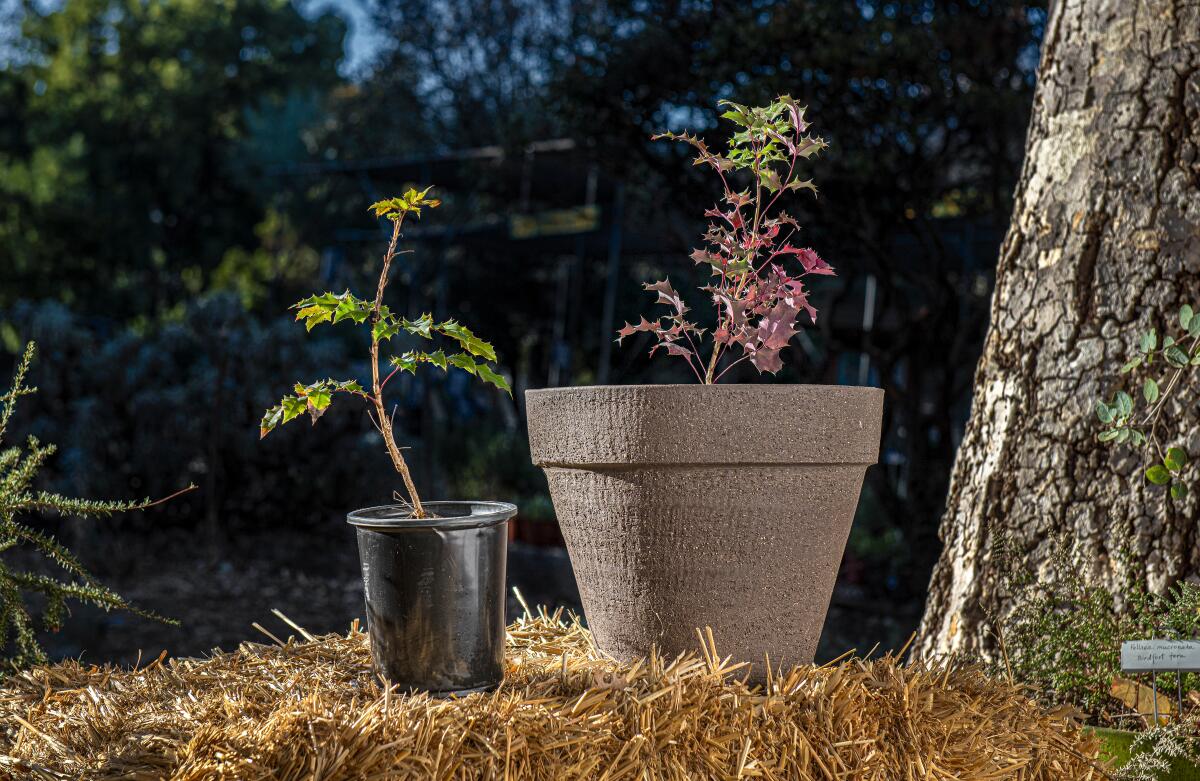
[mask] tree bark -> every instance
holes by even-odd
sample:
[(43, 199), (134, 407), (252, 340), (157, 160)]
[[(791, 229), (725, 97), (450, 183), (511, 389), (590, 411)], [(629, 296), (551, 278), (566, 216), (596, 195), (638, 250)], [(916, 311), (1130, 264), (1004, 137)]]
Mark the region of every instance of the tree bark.
[[(1200, 302), (1200, 1), (1182, 0), (1071, 0), (1054, 3), (1048, 20), (1024, 164), (1015, 199), (1013, 220), (1000, 252), (989, 332), (976, 375), (972, 412), (956, 461), (941, 531), (944, 549), (933, 575), (916, 653), (924, 657), (959, 651), (990, 657), (995, 649), (994, 620), (1012, 606), (999, 570), (995, 536), (1002, 531), (1025, 566), (1047, 578), (1049, 557), (1060, 536), (1072, 547), (1073, 560), (1090, 582), (1115, 589), (1125, 582), (1120, 546), (1131, 542), (1149, 587), (1157, 591), (1200, 572), (1196, 532), (1200, 490), (1175, 503), (1142, 479), (1142, 451), (1098, 443), (1094, 401), (1111, 397), (1140, 330), (1174, 321), (1180, 304)], [(1200, 414), (1194, 399), (1169, 411), (1174, 441), (1196, 456), (1200, 450)]]

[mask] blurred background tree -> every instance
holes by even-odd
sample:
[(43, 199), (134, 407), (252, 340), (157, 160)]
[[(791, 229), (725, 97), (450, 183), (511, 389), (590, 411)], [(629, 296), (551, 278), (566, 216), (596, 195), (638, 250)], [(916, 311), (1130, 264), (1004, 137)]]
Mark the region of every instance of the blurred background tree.
[[(487, 493), (521, 504), (520, 540), (556, 540), (543, 479), (527, 462), (521, 390), (567, 383), (688, 381), (667, 364), (650, 367), (642, 342), (612, 345), (615, 327), (644, 308), (640, 281), (668, 274), (682, 291), (701, 274), (687, 256), (715, 194), (675, 148), (648, 142), (653, 130), (718, 131), (714, 108), (719, 97), (755, 104), (786, 92), (800, 100), (832, 147), (812, 169), (821, 197), (796, 200), (807, 240), (835, 265), (840, 277), (815, 291), (822, 318), (788, 352), (780, 381), (875, 384), (888, 391), (883, 463), (869, 475), (827, 633), (826, 649), (899, 643), (916, 624), (938, 545), (936, 531), (986, 324), (995, 262), (1022, 153), (1046, 11), (1043, 0), (333, 0), (293, 3), (282, 0), (17, 0), (0, 44), (0, 345), (12, 355), (32, 337), (44, 348), (30, 428), (63, 445), (54, 484), (97, 495), (143, 495), (193, 480), (202, 488), (169, 507), (182, 529), (201, 524), (218, 553), (250, 528), (286, 528), (297, 536), (341, 533), (336, 514), (390, 495), (387, 471), (365, 417), (336, 413), (300, 447), (290, 431), (258, 446), (254, 417), (295, 373), (354, 377), (355, 335), (337, 330), (306, 350), (297, 325), (275, 317), (319, 279), (329, 289), (361, 288), (384, 235), (365, 207), (408, 183), (435, 184), (446, 206), (407, 233), (407, 254), (392, 286), (413, 312), (453, 312), (493, 340), (514, 386), (515, 402), (480, 397), (462, 377), (403, 379), (399, 419), (421, 480), (445, 496)], [(340, 458), (319, 482), (307, 461), (332, 451)]]
[(0, 73), (0, 184), (4, 205), (0, 216), (0, 245), (8, 258), (0, 267), (0, 305), (19, 297), (58, 298), (76, 310), (121, 318), (154, 317), (209, 287), (212, 272), (228, 249), (256, 246), (254, 228), (264, 214), (266, 192), (260, 183), (264, 164), (309, 153), (305, 129), (313, 123), (330, 88), (340, 82), (334, 66), (341, 55), (345, 25), (334, 15), (308, 20), (287, 0), (179, 0), (167, 1), (70, 0), (60, 4), (23, 3), (17, 47)]

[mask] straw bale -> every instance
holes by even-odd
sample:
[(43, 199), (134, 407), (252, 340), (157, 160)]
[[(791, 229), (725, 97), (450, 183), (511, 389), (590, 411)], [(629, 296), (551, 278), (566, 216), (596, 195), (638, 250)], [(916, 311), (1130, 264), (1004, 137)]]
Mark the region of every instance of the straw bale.
[(896, 659), (848, 660), (825, 667), (800, 667), (773, 676), (765, 688), (753, 689), (739, 677), (743, 668), (717, 656), (709, 635), (698, 655), (621, 664), (603, 658), (578, 622), (542, 613), (520, 619), (509, 627), (506, 682), (496, 692), (442, 700), (385, 689), (371, 675), (368, 646), (361, 631), (269, 645), (245, 643), (235, 651), (200, 659), (160, 659), (139, 669), (123, 670), (68, 661), (12, 676), (0, 688), (0, 774), (19, 779), (142, 779), (274, 781), (376, 779), (788, 779), (837, 781), (1086, 781), (1105, 777), (1095, 758), (1099, 745), (1065, 714), (1044, 711), (1017, 688), (968, 666), (934, 667), (900, 664)]

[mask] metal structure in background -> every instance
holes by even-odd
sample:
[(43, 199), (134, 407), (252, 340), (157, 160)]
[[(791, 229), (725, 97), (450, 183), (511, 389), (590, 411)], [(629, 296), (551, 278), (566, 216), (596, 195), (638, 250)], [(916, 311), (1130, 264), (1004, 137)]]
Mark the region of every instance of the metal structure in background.
[[(443, 302), (453, 289), (455, 259), (487, 256), (517, 270), (513, 276), (537, 281), (509, 294), (530, 297), (517, 304), (540, 320), (508, 340), (516, 408), (505, 412), (511, 426), (523, 409), (523, 389), (587, 382), (607, 384), (640, 362), (642, 351), (614, 351), (614, 333), (622, 317), (631, 317), (622, 303), (637, 289), (636, 264), (668, 269), (685, 262), (687, 247), (678, 236), (698, 235), (699, 225), (646, 224), (627, 208), (626, 184), (605, 173), (590, 152), (572, 139), (550, 139), (510, 150), (496, 145), (424, 155), (291, 164), (272, 169), (275, 176), (327, 180), (333, 193), (341, 186), (354, 195), (373, 200), (409, 183), (434, 183), (458, 205), (454, 220), (445, 215), (406, 231), (406, 241), (425, 245), (396, 282), (409, 293), (408, 310), (417, 312)], [(796, 343), (810, 367), (822, 367), (812, 381), (886, 386), (898, 402), (907, 393), (917, 398), (905, 414), (892, 413), (882, 459), (897, 497), (908, 497), (910, 452), (920, 438), (960, 439), (970, 393), (953, 409), (950, 430), (927, 431), (923, 428), (946, 405), (928, 396), (926, 389), (970, 380), (972, 361), (924, 354), (890, 367), (873, 359), (904, 339), (911, 325), (890, 302), (911, 295), (903, 274), (885, 278), (874, 272), (853, 274), (866, 264), (839, 257), (839, 265), (849, 272), (822, 285), (821, 298), (838, 301), (821, 330), (843, 347), (833, 356), (823, 335), (802, 328)], [(986, 314), (991, 285), (991, 269), (1001, 240), (999, 229), (981, 220), (947, 217), (925, 230), (898, 234), (890, 248), (894, 255), (917, 263), (937, 247), (950, 258), (948, 282), (954, 286), (960, 322), (969, 322), (972, 307)], [(337, 228), (325, 253), (329, 274), (337, 275), (356, 244), (380, 241), (382, 228)], [(425, 392), (425, 386), (405, 377), (403, 387)]]
[[(439, 255), (452, 246), (481, 242), (510, 244), (515, 256), (549, 258), (556, 293), (554, 315), (543, 356), (541, 377), (517, 377), (518, 384), (534, 386), (568, 384), (576, 361), (570, 345), (576, 340), (570, 325), (581, 316), (579, 306), (581, 279), (588, 270), (587, 260), (606, 258), (602, 302), (592, 317), (601, 350), (595, 376), (605, 382), (610, 375), (612, 355), (609, 334), (614, 334), (621, 254), (628, 246), (624, 236), (623, 184), (603, 175), (596, 164), (580, 153), (574, 139), (553, 139), (529, 144), (516, 153), (496, 145), (428, 155), (289, 164), (270, 170), (275, 176), (303, 178), (337, 177), (345, 179), (370, 200), (380, 199), (387, 188), (406, 182), (436, 183), (442, 192), (464, 193), (469, 200), (480, 181), (470, 171), (483, 170), (498, 202), (516, 205), (515, 211), (484, 213), (446, 228), (416, 226), (407, 232), (406, 241), (432, 244)], [(324, 251), (330, 259), (342, 257), (345, 245), (378, 240), (378, 231), (352, 227), (335, 232), (335, 246)], [(418, 255), (409, 276), (410, 306), (415, 311), (424, 307), (417, 283), (426, 264)], [(667, 251), (643, 241), (640, 251)], [(327, 262), (323, 268), (334, 274), (341, 264)], [(444, 278), (434, 288), (444, 294)]]

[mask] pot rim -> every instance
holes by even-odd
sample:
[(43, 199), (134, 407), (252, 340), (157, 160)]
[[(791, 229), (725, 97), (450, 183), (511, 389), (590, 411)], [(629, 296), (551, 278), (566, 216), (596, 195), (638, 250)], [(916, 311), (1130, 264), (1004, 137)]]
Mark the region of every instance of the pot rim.
[(698, 384), (580, 386), (526, 391), (526, 407), (532, 461), (543, 468), (636, 468), (652, 466), (718, 466), (834, 464), (868, 466), (879, 460), (885, 390), (866, 386), (755, 383), (709, 387)]
[(408, 517), (395, 517), (407, 513), (409, 507), (399, 504), (379, 505), (355, 510), (347, 514), (346, 519), (349, 524), (358, 528), (389, 532), (419, 531), (428, 530), (442, 531), (481, 528), (494, 526), (504, 522), (516, 515), (517, 507), (511, 503), (498, 501), (440, 500), (422, 503), (424, 507), (437, 514), (439, 508), (452, 514), (420, 519)]
[(847, 385), (835, 383), (801, 383), (767, 382), (706, 384), (698, 382), (691, 383), (659, 383), (587, 385), (572, 385), (526, 389), (525, 394), (548, 394), (587, 390), (629, 390), (644, 391), (648, 389), (677, 389), (686, 390), (695, 389), (707, 392), (717, 392), (741, 389), (753, 389), (757, 392), (793, 392), (798, 389), (811, 390), (833, 390), (837, 392), (846, 392), (865, 391), (883, 394), (884, 390), (878, 386), (862, 385)]

